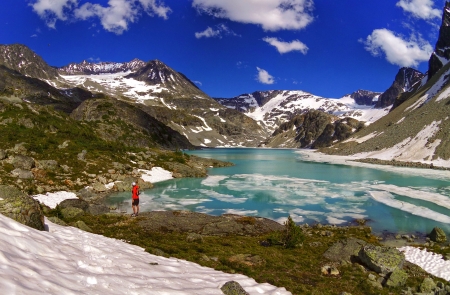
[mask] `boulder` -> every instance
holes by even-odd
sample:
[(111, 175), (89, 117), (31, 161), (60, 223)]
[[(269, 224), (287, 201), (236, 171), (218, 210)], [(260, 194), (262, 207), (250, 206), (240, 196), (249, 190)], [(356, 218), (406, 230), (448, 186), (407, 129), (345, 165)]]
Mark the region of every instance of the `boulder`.
[(144, 181), (143, 179), (139, 178), (137, 181), (137, 183), (139, 186), (141, 190), (146, 189), (148, 189), (153, 188), (153, 184), (149, 182)]
[(132, 183), (136, 181), (136, 179), (132, 177), (127, 177), (119, 181), (115, 182), (114, 185), (113, 189), (120, 192), (129, 191), (130, 193), (130, 198), (131, 196)]
[(37, 168), (49, 171), (53, 171), (57, 169), (59, 165), (57, 161), (53, 160), (39, 160), (41, 161), (36, 161), (36, 166)]
[(45, 228), (44, 216), (38, 201), (27, 195), (16, 188), (11, 186), (0, 185), (0, 213), (17, 221), (23, 224), (39, 230), (44, 230)]
[(61, 209), (73, 207), (73, 208), (77, 208), (82, 209), (86, 213), (89, 207), (89, 203), (86, 201), (79, 199), (67, 199), (65, 200), (64, 200), (58, 205)]
[(7, 156), (7, 154), (5, 150), (0, 149), (0, 160), (4, 160)]
[(18, 168), (26, 170), (30, 170), (35, 167), (35, 162), (33, 158), (27, 156), (21, 155), (15, 155), (12, 161), (14, 168)]
[(111, 212), (110, 211), (109, 207), (105, 205), (90, 204), (88, 209), (87, 212), (93, 215), (99, 215), (103, 214)]
[(68, 207), (61, 210), (62, 217), (65, 219), (70, 219), (77, 218), (83, 215), (84, 213), (84, 211), (82, 209), (73, 207)]
[(234, 281), (227, 281), (221, 288), (223, 294), (228, 295), (249, 295), (249, 293), (245, 291), (241, 285), (238, 282)]
[(368, 243), (360, 239), (352, 238), (348, 238), (343, 240), (339, 241), (334, 244), (325, 252), (323, 256), (328, 259), (335, 262), (348, 261), (353, 262), (357, 260), (360, 249)]
[(358, 256), (362, 263), (368, 267), (371, 270), (381, 274), (385, 275), (392, 272), (397, 269), (401, 269), (405, 261), (404, 253), (400, 252), (398, 249), (391, 247), (386, 247), (376, 246), (369, 244), (361, 248), (359, 252)]
[(408, 274), (404, 271), (400, 269), (395, 269), (390, 275), (385, 284), (386, 286), (391, 287), (396, 287), (403, 286), (405, 285), (408, 278)]
[(87, 152), (86, 150), (82, 150), (82, 152), (77, 155), (77, 159), (83, 161), (85, 161), (85, 159)]
[(83, 200), (88, 201), (95, 198), (96, 196), (92, 188), (90, 187), (86, 187), (81, 189), (76, 194), (79, 199)]
[(434, 241), (439, 243), (444, 242), (447, 240), (445, 232), (440, 228), (435, 226), (429, 235), (430, 240)]
[(99, 193), (106, 192), (108, 190), (105, 185), (106, 184), (104, 184), (100, 182), (94, 182), (96, 183), (92, 184), (92, 187), (94, 191)]
[(16, 177), (22, 179), (33, 179), (34, 177), (32, 171), (23, 169), (21, 168), (17, 168), (11, 171), (11, 176)]

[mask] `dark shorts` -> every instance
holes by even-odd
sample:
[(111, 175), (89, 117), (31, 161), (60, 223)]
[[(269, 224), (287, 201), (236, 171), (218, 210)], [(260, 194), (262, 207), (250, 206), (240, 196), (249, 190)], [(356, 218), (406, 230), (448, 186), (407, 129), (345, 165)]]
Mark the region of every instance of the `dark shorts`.
[(138, 206), (139, 204), (139, 198), (135, 199), (133, 199), (132, 202), (132, 206)]

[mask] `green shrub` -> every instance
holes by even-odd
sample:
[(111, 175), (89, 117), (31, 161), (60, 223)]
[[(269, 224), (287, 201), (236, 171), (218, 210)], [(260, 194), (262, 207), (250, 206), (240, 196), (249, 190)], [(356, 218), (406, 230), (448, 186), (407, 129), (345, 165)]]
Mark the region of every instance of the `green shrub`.
[(289, 216), (287, 220), (285, 221), (284, 226), (285, 226), (284, 230), (273, 233), (269, 238), (269, 242), (274, 245), (281, 245), (285, 248), (290, 249), (294, 248), (302, 244), (304, 240), (304, 236), (300, 227), (297, 226), (290, 216)]

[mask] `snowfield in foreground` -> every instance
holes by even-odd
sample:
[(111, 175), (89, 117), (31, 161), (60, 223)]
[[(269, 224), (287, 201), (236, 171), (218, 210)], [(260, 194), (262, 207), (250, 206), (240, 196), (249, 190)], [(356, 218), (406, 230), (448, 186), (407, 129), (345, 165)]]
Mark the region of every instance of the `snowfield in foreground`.
[(0, 286), (1, 294), (66, 294), (184, 294), (198, 294), (202, 295), (223, 294), (220, 287), (228, 281), (238, 281), (249, 294), (292, 294), (284, 289), (267, 284), (258, 284), (252, 279), (242, 275), (224, 273), (190, 262), (173, 258), (166, 258), (149, 254), (142, 248), (114, 239), (85, 232), (76, 228), (59, 226), (46, 220), (49, 231), (39, 231), (21, 224), (0, 214)]

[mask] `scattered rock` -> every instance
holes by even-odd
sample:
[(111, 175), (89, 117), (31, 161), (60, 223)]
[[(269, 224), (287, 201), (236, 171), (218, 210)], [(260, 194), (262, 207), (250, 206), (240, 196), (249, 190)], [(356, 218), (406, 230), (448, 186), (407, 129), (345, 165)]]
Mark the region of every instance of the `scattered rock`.
[(3, 160), (7, 158), (7, 154), (5, 150), (0, 149), (0, 160)]
[(99, 193), (104, 192), (106, 192), (108, 190), (104, 184), (100, 182), (94, 182), (96, 183), (92, 184), (92, 187), (94, 191)]
[(189, 235), (188, 233), (187, 239), (186, 237), (187, 242), (193, 242), (202, 243), (203, 241), (203, 236), (199, 234), (195, 233), (190, 233)]
[(226, 282), (221, 288), (223, 294), (228, 295), (249, 295), (249, 293), (244, 290), (242, 286), (238, 283), (234, 281), (228, 281), (230, 282)]
[(341, 273), (339, 271), (336, 267), (332, 266), (326, 265), (321, 268), (321, 273), (324, 275), (328, 275), (337, 276)]

